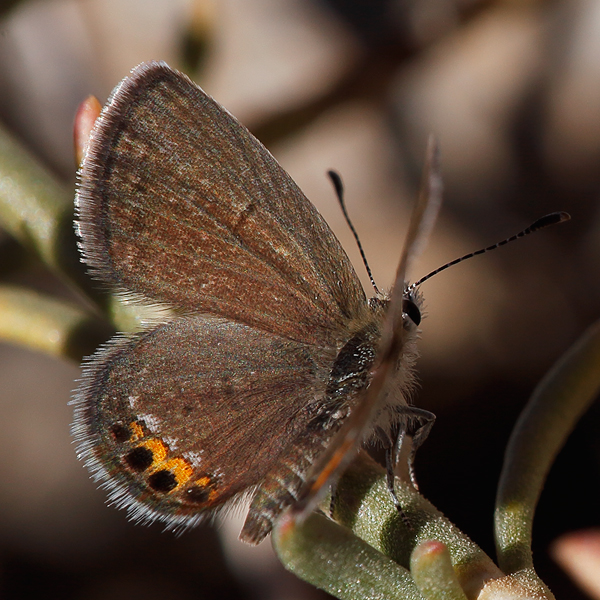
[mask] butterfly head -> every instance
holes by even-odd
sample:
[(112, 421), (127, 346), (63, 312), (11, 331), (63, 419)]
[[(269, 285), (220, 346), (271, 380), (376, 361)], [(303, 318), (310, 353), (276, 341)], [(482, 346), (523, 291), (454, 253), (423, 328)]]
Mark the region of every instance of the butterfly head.
[[(408, 330), (418, 327), (422, 320), (423, 314), (422, 310), (423, 306), (423, 299), (419, 289), (412, 285), (406, 285), (403, 295), (402, 302), (402, 315), (404, 328)], [(369, 299), (369, 307), (374, 312), (378, 312), (385, 313), (390, 302), (390, 295), (379, 292)]]

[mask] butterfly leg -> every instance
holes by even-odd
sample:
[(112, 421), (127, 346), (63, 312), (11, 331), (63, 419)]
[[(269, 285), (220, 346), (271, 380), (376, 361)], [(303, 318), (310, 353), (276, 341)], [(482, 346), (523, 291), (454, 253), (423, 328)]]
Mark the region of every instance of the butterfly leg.
[(376, 428), (376, 434), (382, 443), (385, 451), (386, 483), (388, 490), (397, 511), (406, 526), (412, 529), (411, 525), (403, 510), (395, 489), (395, 470), (405, 434), (405, 427), (400, 427), (397, 433), (393, 434), (396, 439), (392, 439), (381, 427)]
[(331, 484), (331, 496), (329, 506), (329, 517), (333, 519), (335, 509), (338, 499), (338, 495), (337, 480)]
[(385, 453), (386, 465), (386, 481), (388, 490), (398, 513), (404, 523), (409, 529), (414, 529), (403, 509), (396, 493), (395, 486), (395, 467), (397, 463), (399, 453), (405, 433), (400, 432), (396, 441), (388, 446)]
[[(419, 448), (427, 438), (434, 424), (436, 418), (434, 414), (426, 410), (415, 407), (408, 407), (407, 413), (411, 420), (416, 426), (412, 431), (412, 445), (408, 460), (408, 466), (411, 482), (416, 490), (419, 490), (415, 475), (414, 464), (416, 453)], [(403, 438), (404, 432), (401, 433)], [(400, 444), (401, 441), (399, 436)]]
[(405, 525), (412, 529), (412, 525), (403, 510), (395, 490), (395, 470), (407, 433), (412, 436), (412, 445), (408, 460), (408, 467), (410, 479), (413, 486), (418, 492), (418, 488), (414, 468), (414, 463), (417, 450), (427, 438), (435, 421), (435, 414), (420, 408), (406, 406), (400, 412), (406, 420), (402, 419), (392, 435), (396, 438), (392, 439), (384, 431), (378, 428), (377, 433), (385, 448), (386, 471), (386, 480), (388, 489), (393, 502)]

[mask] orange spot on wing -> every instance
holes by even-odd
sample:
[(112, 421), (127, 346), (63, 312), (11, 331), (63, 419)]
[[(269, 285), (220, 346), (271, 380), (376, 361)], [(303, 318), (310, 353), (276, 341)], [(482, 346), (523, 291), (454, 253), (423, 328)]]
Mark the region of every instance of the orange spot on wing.
[(150, 439), (152, 440), (147, 440), (139, 444), (139, 447), (144, 447), (148, 449), (152, 452), (153, 456), (153, 460), (152, 467), (155, 468), (167, 458), (168, 448), (162, 440), (158, 439)]
[(132, 441), (136, 441), (144, 437), (144, 432), (142, 426), (138, 423), (134, 421), (135, 422), (131, 422), (129, 426), (132, 432), (132, 434), (130, 440)]
[(173, 458), (160, 465), (161, 469), (169, 470), (176, 478), (178, 487), (181, 485), (186, 483), (193, 476), (193, 469), (185, 459), (181, 458)]

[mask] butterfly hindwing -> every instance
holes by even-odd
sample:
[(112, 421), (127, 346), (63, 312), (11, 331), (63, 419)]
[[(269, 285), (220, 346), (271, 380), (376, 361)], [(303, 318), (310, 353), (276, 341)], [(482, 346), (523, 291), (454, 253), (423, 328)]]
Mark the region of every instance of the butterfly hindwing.
[[(86, 366), (76, 401), (75, 436), (80, 445), (79, 451), (99, 480), (109, 487), (114, 501), (128, 506), (135, 517), (147, 520), (160, 519), (174, 527), (192, 524), (232, 499), (257, 486), (293, 453), (292, 445), (322, 409), (325, 386), (333, 357), (330, 353), (277, 336), (265, 334), (242, 324), (200, 317), (182, 317), (135, 335), (116, 339), (98, 352)], [(290, 488), (297, 489), (303, 481), (288, 474)]]

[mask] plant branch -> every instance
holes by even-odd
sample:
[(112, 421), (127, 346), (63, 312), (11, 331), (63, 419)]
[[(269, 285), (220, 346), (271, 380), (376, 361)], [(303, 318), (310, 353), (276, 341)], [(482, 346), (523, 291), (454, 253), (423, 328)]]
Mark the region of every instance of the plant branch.
[[(137, 327), (141, 319), (139, 308), (133, 304), (125, 305), (112, 295), (100, 291), (101, 285), (93, 282), (86, 273), (79, 256), (73, 224), (74, 213), (73, 192), (61, 184), (50, 172), (0, 125), (0, 222), (5, 230), (24, 247), (75, 289), (93, 300), (121, 330), (128, 331)], [(27, 339), (34, 340), (23, 335), (18, 343), (25, 343)], [(40, 349), (45, 346), (35, 343), (33, 347)]]
[(499, 564), (503, 571), (510, 573), (533, 568), (531, 549), (532, 525), (534, 513), (545, 480), (555, 458), (580, 418), (589, 407), (600, 391), (600, 321), (590, 328), (564, 355), (538, 385), (516, 424), (507, 447), (496, 500), (495, 523), (496, 544)]
[(280, 559), (286, 568), (304, 580), (342, 600), (363, 600), (367, 598), (375, 600), (425, 600), (414, 583), (408, 571), (389, 558), (384, 556), (370, 545), (356, 536), (348, 529), (319, 514), (313, 514), (298, 528), (289, 521), (289, 514), (280, 518), (273, 533), (273, 544)]
[(71, 304), (28, 289), (16, 286), (0, 285), (0, 339), (14, 343), (55, 356), (81, 361), (82, 357), (93, 352), (97, 345), (107, 340), (114, 332), (105, 320), (92, 316), (85, 311)]

